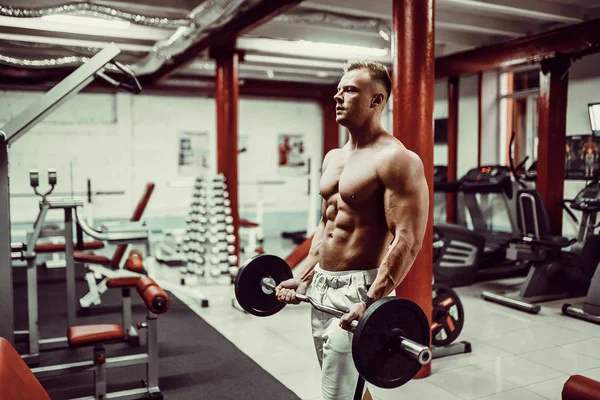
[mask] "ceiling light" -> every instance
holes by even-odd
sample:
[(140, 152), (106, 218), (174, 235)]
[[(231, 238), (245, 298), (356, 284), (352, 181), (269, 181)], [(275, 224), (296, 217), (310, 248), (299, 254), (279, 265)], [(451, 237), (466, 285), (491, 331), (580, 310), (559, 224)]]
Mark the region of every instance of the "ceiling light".
[(382, 38), (386, 41), (390, 41), (388, 40), (390, 39), (388, 33), (383, 30), (379, 30), (379, 33)]
[(324, 78), (328, 77), (329, 75), (328, 73), (323, 71), (318, 71), (316, 75), (319, 77)]
[(118, 20), (110, 20), (98, 18), (85, 17), (72, 15), (67, 15), (58, 14), (54, 15), (46, 15), (41, 17), (42, 21), (84, 26), (124, 30), (129, 28), (131, 22)]
[(274, 79), (274, 74), (273, 70), (269, 69), (268, 68), (267, 73), (268, 77), (272, 79), (273, 77)]
[(388, 49), (373, 48), (358, 46), (337, 44), (305, 41), (304, 39), (297, 42), (292, 42), (292, 44), (299, 48), (326, 54), (327, 53), (339, 53), (359, 55), (370, 56), (384, 56), (388, 54)]
[(271, 56), (251, 54), (244, 55), (244, 62), (264, 63), (302, 67), (311, 67), (332, 69), (341, 70), (344, 68), (344, 63), (336, 62), (315, 60), (292, 58)]
[(346, 59), (361, 57), (368, 57), (373, 58), (377, 61), (387, 62), (390, 56), (388, 48), (376, 48), (338, 44), (311, 42), (302, 40), (298, 41), (292, 41), (263, 38), (242, 38), (238, 39), (237, 45), (239, 49), (267, 53), (272, 53), (289, 55), (333, 59)]

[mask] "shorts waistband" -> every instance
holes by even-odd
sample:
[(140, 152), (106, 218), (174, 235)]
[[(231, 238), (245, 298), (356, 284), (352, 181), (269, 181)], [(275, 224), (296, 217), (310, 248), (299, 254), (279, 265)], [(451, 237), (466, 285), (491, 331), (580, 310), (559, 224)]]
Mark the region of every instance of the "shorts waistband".
[(316, 273), (317, 272), (324, 275), (334, 276), (338, 276), (359, 275), (365, 274), (370, 275), (375, 274), (375, 276), (377, 272), (377, 268), (368, 270), (354, 270), (334, 271), (330, 271), (322, 269), (319, 265), (320, 264), (317, 264), (314, 269)]

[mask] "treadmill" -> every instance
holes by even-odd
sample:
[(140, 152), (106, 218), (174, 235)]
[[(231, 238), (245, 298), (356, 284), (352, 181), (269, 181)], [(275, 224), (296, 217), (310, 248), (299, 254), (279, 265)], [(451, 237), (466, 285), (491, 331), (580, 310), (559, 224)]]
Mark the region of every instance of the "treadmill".
[[(472, 230), (464, 226), (451, 224), (435, 224), (434, 229), (434, 238), (438, 243), (443, 242), (442, 246), (437, 246), (433, 269), (436, 283), (442, 283), (452, 286), (467, 285), (477, 281), (497, 279), (526, 275), (529, 267), (526, 263), (507, 259), (506, 254), (509, 244), (519, 233), (511, 202), (513, 195), (513, 184), (509, 167), (494, 165), (489, 165), (472, 169), (459, 180), (457, 191), (462, 194), (464, 203), (471, 217), (473, 226)], [(508, 216), (511, 232), (502, 232), (494, 231), (487, 221), (476, 195), (500, 195)]]

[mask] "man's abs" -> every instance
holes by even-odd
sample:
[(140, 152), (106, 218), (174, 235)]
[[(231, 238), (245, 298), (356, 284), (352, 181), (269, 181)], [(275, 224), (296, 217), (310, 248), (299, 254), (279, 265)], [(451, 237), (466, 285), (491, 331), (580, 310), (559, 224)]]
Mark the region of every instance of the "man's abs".
[(325, 270), (332, 271), (367, 270), (378, 268), (384, 254), (392, 240), (386, 225), (358, 227), (351, 230), (347, 230), (336, 227), (334, 222), (330, 221), (326, 224), (319, 252), (319, 259), (320, 267)]

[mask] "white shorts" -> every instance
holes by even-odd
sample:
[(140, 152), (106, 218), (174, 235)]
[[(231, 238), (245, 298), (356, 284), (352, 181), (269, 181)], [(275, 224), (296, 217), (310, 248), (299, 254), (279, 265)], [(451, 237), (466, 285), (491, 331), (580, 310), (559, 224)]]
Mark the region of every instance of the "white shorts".
[[(322, 373), (322, 400), (353, 399), (358, 379), (358, 373), (355, 368), (352, 356), (352, 333), (339, 327), (339, 318), (317, 310), (313, 308), (311, 318), (313, 338)], [(377, 269), (332, 272), (323, 270), (317, 265), (314, 270), (314, 276), (311, 286), (310, 296), (319, 303), (339, 309), (346, 310), (352, 305), (361, 301), (361, 296), (366, 293), (376, 277)]]

